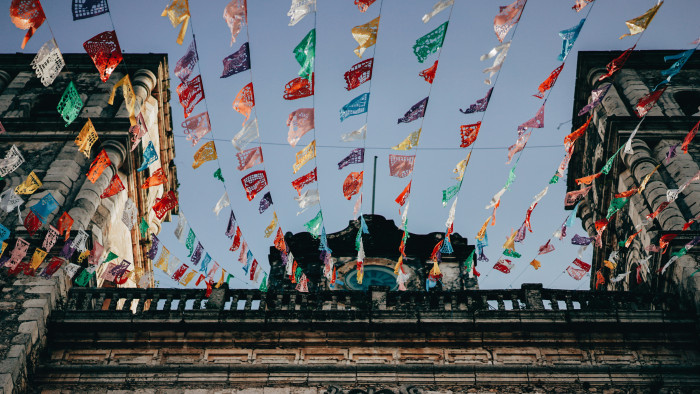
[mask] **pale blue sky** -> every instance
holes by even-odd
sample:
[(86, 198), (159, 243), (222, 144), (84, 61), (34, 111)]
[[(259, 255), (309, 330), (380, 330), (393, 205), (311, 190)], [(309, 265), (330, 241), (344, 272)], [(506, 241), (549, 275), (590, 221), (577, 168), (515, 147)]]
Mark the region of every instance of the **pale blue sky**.
[[(425, 25), (420, 18), (432, 9), (435, 0), (379, 0), (362, 14), (351, 0), (319, 0), (317, 16), (309, 15), (295, 26), (288, 26), (289, 0), (249, 1), (248, 22), (231, 48), (229, 30), (221, 15), (227, 0), (190, 1), (192, 21), (183, 45), (175, 44), (177, 32), (161, 14), (168, 1), (111, 0), (112, 17), (124, 53), (168, 53), (171, 71), (172, 107), (182, 211), (212, 257), (237, 277), (244, 276), (235, 254), (228, 251), (231, 242), (224, 234), (229, 212), (226, 208), (218, 218), (211, 211), (225, 189), (212, 176), (217, 163), (206, 163), (194, 171), (191, 166), (195, 149), (185, 140), (180, 125), (184, 118), (174, 90), (178, 81), (172, 69), (192, 41), (192, 27), (196, 35), (206, 96), (217, 147), (231, 202), (244, 234), (263, 270), (268, 270), (267, 254), (273, 240), (262, 237), (273, 211), (258, 215), (259, 198), (248, 203), (240, 181), (236, 158), (230, 140), (240, 129), (244, 118), (230, 107), (235, 95), (251, 78), (249, 71), (221, 80), (222, 60), (249, 40), (258, 119), (269, 186), (283, 231), (299, 232), (318, 211), (314, 208), (297, 216), (296, 193), (289, 182), (313, 168), (312, 162), (293, 175), (294, 154), (313, 139), (313, 132), (304, 136), (295, 149), (286, 144), (288, 114), (296, 109), (315, 105), (319, 180), (320, 195), (327, 232), (336, 232), (349, 224), (354, 204), (342, 197), (342, 183), (349, 172), (363, 170), (358, 164), (339, 171), (336, 164), (360, 143), (342, 143), (339, 136), (368, 123), (363, 212), (370, 213), (373, 156), (378, 155), (376, 212), (400, 223), (398, 205), (393, 201), (410, 179), (389, 177), (388, 154), (397, 153), (388, 149), (420, 127), (420, 121), (397, 125), (396, 120), (429, 92), (430, 86), (417, 74), (438, 59), (435, 53), (419, 64), (412, 51), (414, 41), (447, 20), (451, 10), (443, 11)], [(537, 271), (528, 266), (538, 249), (569, 215), (563, 208), (565, 181), (552, 186), (532, 214), (533, 231), (516, 249), (522, 255), (509, 275), (491, 269), (510, 230), (518, 228), (533, 197), (545, 187), (563, 157), (563, 137), (570, 132), (570, 124), (558, 125), (571, 119), (576, 60), (578, 50), (623, 50), (633, 45), (637, 37), (617, 39), (627, 31), (623, 22), (642, 14), (657, 2), (652, 0), (597, 0), (546, 105), (544, 128), (535, 130), (518, 164), (516, 181), (502, 199), (495, 226), (488, 229), (490, 245), (485, 250), (491, 262), (479, 264), (481, 288), (519, 287), (522, 282), (540, 282), (558, 288), (588, 288), (588, 277), (579, 283), (561, 272), (576, 256), (577, 248), (569, 244), (574, 233), (583, 234), (578, 218), (563, 242), (553, 241), (557, 251), (540, 257), (543, 266)], [(468, 152), (459, 148), (459, 126), (481, 120), (481, 114), (464, 115), (458, 111), (483, 97), (488, 89), (481, 71), (493, 62), (478, 59), (498, 44), (492, 24), (499, 7), (511, 1), (455, 1), (425, 119), (413, 177), (409, 229), (416, 234), (443, 230), (450, 204), (442, 208), (441, 191), (454, 184), (452, 169)], [(483, 208), (508, 178), (507, 147), (515, 143), (517, 126), (534, 116), (542, 101), (533, 97), (538, 85), (561, 63), (557, 59), (562, 44), (557, 32), (575, 26), (591, 6), (578, 13), (570, 9), (574, 0), (530, 0), (525, 8), (484, 119), (459, 198), (454, 230), (474, 242), (475, 234), (490, 212)], [(636, 49), (687, 49), (700, 33), (697, 22), (700, 6), (698, 0), (669, 0), (663, 5)], [(72, 22), (69, 0), (42, 2), (60, 49), (65, 53), (84, 53), (81, 43), (96, 34), (113, 28), (108, 15)], [(316, 23), (317, 34), (316, 69), (316, 99), (282, 100), (283, 87), (300, 69), (291, 51)], [(344, 89), (343, 73), (356, 63), (370, 57), (375, 59), (368, 114), (339, 121), (338, 110), (356, 96), (368, 91), (369, 83), (349, 92)], [(382, 8), (377, 45), (358, 60), (350, 29), (374, 19)], [(15, 28), (8, 19), (0, 27), (2, 53), (18, 52), (25, 32)], [(164, 225), (160, 237), (173, 254), (186, 261), (187, 250), (173, 238), (175, 223)], [(42, 26), (28, 43), (25, 53), (35, 53), (51, 36), (47, 26)], [(207, 110), (202, 101), (193, 113)], [(233, 286), (250, 286), (240, 281)], [(590, 249), (584, 259), (590, 262)]]

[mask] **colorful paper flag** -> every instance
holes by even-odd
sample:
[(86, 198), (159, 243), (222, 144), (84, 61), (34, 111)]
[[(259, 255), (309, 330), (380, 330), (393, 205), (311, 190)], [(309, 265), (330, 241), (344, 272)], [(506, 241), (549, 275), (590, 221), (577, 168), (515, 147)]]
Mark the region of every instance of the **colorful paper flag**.
[(71, 80), (65, 90), (61, 98), (57, 107), (58, 112), (66, 123), (66, 127), (72, 123), (78, 116), (83, 106), (82, 100), (72, 80)]
[[(361, 58), (365, 50), (376, 43), (379, 21), (380, 23), (380, 16), (365, 24), (354, 27), (350, 30), (353, 37), (358, 44), (358, 47), (353, 51), (357, 56)], [(367, 0), (356, 0), (356, 5), (358, 1), (366, 2)]]
[(403, 178), (407, 176), (412, 173), (414, 166), (416, 156), (392, 155), (390, 153), (389, 158), (390, 175), (396, 177)]
[(347, 104), (343, 106), (340, 110), (340, 122), (344, 121), (346, 118), (367, 112), (368, 108), (369, 100), (369, 93), (363, 93), (353, 99)]
[(226, 78), (250, 69), (251, 68), (249, 47), (249, 43), (246, 42), (235, 52), (223, 59), (223, 71), (220, 78)]
[(267, 181), (266, 172), (262, 170), (252, 172), (241, 179), (244, 189), (246, 192), (246, 196), (249, 201), (252, 201), (255, 196), (266, 187), (268, 183)]
[(287, 126), (289, 126), (287, 141), (294, 148), (301, 138), (303, 136), (315, 127), (314, 116), (314, 108), (300, 108), (290, 113), (287, 120)]
[(201, 75), (199, 75), (188, 81), (184, 81), (177, 86), (176, 91), (179, 101), (183, 108), (185, 119), (193, 112), (196, 105), (205, 98)]
[(338, 168), (339, 170), (349, 165), (354, 164), (359, 164), (364, 162), (364, 156), (365, 148), (357, 148), (352, 150), (350, 154), (343, 159), (338, 163)]
[(206, 162), (218, 159), (215, 143), (214, 141), (208, 141), (200, 147), (194, 155), (194, 161), (192, 165), (193, 169), (196, 169)]
[(417, 40), (413, 47), (413, 51), (420, 63), (424, 62), (430, 54), (435, 53), (442, 47), (446, 33), (449, 21), (442, 24), (432, 31)]
[(429, 97), (426, 97), (414, 105), (405, 113), (403, 117), (398, 119), (397, 123), (408, 123), (420, 118), (424, 117), (428, 102)]
[(358, 87), (362, 84), (370, 80), (372, 76), (373, 64), (373, 57), (362, 61), (352, 66), (349, 71), (344, 73), (344, 78), (347, 85), (345, 89), (349, 91)]
[(182, 23), (176, 42), (181, 45), (184, 39), (190, 17), (190, 13), (188, 5), (188, 0), (173, 0), (164, 10), (161, 15), (168, 17), (173, 27), (176, 27)]

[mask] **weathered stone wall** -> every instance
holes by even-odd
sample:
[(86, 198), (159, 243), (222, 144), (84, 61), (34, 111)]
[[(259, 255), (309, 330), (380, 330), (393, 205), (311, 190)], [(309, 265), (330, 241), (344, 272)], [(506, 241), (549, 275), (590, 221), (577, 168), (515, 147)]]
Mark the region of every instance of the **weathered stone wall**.
[(6, 394), (21, 393), (31, 389), (32, 385), (27, 385), (27, 378), (35, 369), (41, 352), (47, 343), (47, 326), (48, 318), (52, 310), (65, 300), (65, 296), (70, 285), (70, 280), (63, 271), (59, 271), (50, 280), (26, 277), (21, 279), (3, 278), (4, 285), (0, 297), (0, 384), (1, 392)]

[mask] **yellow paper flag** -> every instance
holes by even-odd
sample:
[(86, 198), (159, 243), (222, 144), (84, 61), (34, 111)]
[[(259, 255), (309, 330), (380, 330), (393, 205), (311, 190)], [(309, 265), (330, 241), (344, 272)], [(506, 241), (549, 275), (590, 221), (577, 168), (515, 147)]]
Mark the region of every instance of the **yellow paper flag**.
[(37, 268), (41, 265), (45, 258), (47, 254), (48, 253), (39, 248), (36, 248), (33, 255), (31, 260), (30, 267), (34, 270), (39, 269)]
[(130, 123), (133, 127), (136, 123), (135, 112), (136, 97), (130, 80), (129, 75), (125, 75), (122, 79), (117, 82), (113, 87), (108, 102), (109, 105), (113, 105), (115, 94), (118, 88), (122, 86), (122, 93), (124, 98), (124, 102), (129, 115)]
[(163, 249), (159, 258), (155, 264), (155, 267), (158, 268), (167, 273), (169, 268), (168, 265), (170, 254), (169, 250), (167, 248), (163, 247)]
[(207, 161), (215, 160), (218, 158), (214, 141), (209, 141), (201, 146), (195, 154), (194, 157), (194, 162), (192, 165), (193, 169), (197, 168)]
[(188, 273), (187, 274), (180, 282), (183, 286), (187, 286), (189, 283), (194, 277), (196, 273), (197, 272), (193, 270)]
[(641, 194), (644, 189), (645, 189), (646, 185), (649, 181), (652, 176), (657, 170), (660, 166), (662, 164), (660, 164), (656, 166), (653, 171), (648, 174), (642, 181), (638, 189), (638, 193)]
[(300, 169), (311, 159), (316, 157), (316, 142), (314, 139), (312, 142), (300, 151), (296, 153), (296, 161), (293, 167), (293, 172), (296, 173)]
[(20, 194), (33, 194), (38, 188), (42, 186), (42, 182), (41, 182), (33, 171), (27, 176), (27, 178), (22, 184), (18, 185), (15, 189), (15, 193), (19, 195)]
[(421, 132), (421, 128), (416, 131), (411, 133), (400, 143), (392, 148), (394, 150), (409, 150), (414, 147), (418, 146)]
[(471, 154), (471, 150), (468, 154), (467, 158), (459, 162), (453, 170), (453, 173), (457, 174), (457, 175), (456, 179), (461, 181), (463, 178), (464, 174), (469, 162)]
[(167, 16), (169, 19), (173, 27), (177, 27), (177, 25), (182, 24), (180, 31), (177, 38), (177, 43), (182, 45), (190, 17), (190, 13), (188, 5), (188, 0), (173, 0), (172, 3), (165, 8), (161, 16)]
[(269, 238), (272, 234), (278, 223), (278, 219), (276, 213), (277, 212), (273, 212), (273, 219), (270, 224), (266, 227), (265, 232), (265, 238)]
[(653, 7), (640, 16), (632, 19), (625, 22), (630, 32), (629, 34), (625, 34), (619, 38), (621, 39), (628, 36), (636, 35), (644, 31), (648, 26), (652, 20), (663, 3), (663, 1), (660, 1)]
[(378, 17), (373, 20), (365, 24), (357, 26), (352, 28), (351, 31), (353, 38), (357, 41), (359, 45), (354, 51), (357, 56), (361, 58), (365, 50), (376, 43), (377, 34), (380, 17)]
[(97, 133), (89, 117), (87, 121), (81, 130), (81, 131), (75, 140), (76, 145), (79, 147), (79, 151), (83, 153), (86, 157), (90, 157), (90, 151), (93, 144), (97, 141), (98, 137)]
[(483, 240), (485, 236), (487, 226), (491, 218), (490, 216), (489, 216), (484, 223), (478, 233), (476, 237), (477, 240)]
[(504, 249), (509, 250), (515, 250), (514, 240), (517, 234), (517, 230), (512, 230), (512, 231), (511, 235), (507, 239), (503, 246)]

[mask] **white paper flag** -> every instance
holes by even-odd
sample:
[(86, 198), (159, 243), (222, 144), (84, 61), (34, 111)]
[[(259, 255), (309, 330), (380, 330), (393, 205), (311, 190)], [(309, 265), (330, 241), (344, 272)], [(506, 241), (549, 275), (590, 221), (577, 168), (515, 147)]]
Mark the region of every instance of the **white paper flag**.
[(293, 26), (303, 19), (307, 15), (311, 13), (316, 11), (316, 0), (292, 0), (292, 3), (290, 9), (287, 14), (290, 18), (289, 26)]
[(425, 14), (422, 18), (423, 23), (427, 23), (428, 22), (436, 15), (447, 8), (448, 7), (453, 5), (454, 1), (455, 0), (439, 0), (433, 7), (432, 11), (429, 13)]
[(349, 142), (362, 139), (365, 139), (367, 126), (366, 124), (361, 127), (361, 128), (348, 133), (342, 135), (341, 138), (342, 142)]
[(216, 204), (214, 208), (213, 207), (213, 212), (218, 216), (221, 210), (225, 207), (229, 206), (230, 204), (229, 198), (226, 192), (224, 192), (224, 193)]
[(236, 134), (232, 140), (232, 144), (238, 151), (242, 151), (248, 144), (259, 137), (259, 133), (257, 121), (257, 118), (254, 118), (246, 123), (240, 131)]
[(299, 196), (294, 198), (298, 203), (301, 210), (296, 214), (298, 215), (306, 211), (308, 208), (318, 204), (320, 199), (318, 189), (310, 189), (305, 192)]
[(490, 73), (488, 78), (485, 81), (486, 84), (491, 84), (490, 78), (494, 75), (500, 70), (505, 59), (510, 46), (511, 42), (508, 42), (495, 47), (487, 54), (481, 56), (480, 60), (482, 61), (496, 57), (492, 66), (483, 70), (483, 73)]
[(51, 39), (42, 46), (32, 61), (31, 64), (37, 76), (45, 87), (48, 87), (60, 73), (65, 64), (65, 62), (59, 49), (56, 44), (55, 40)]

